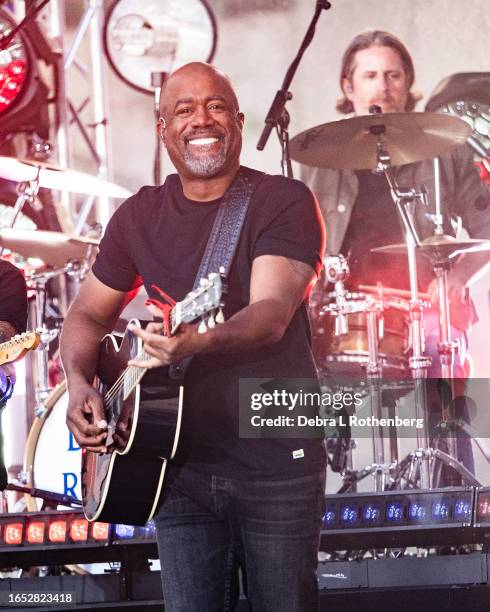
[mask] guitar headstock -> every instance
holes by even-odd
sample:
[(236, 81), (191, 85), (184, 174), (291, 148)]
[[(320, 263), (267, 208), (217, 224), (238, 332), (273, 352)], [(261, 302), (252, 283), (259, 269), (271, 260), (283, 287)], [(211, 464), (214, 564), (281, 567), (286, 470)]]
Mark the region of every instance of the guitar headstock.
[(201, 279), (198, 287), (194, 290), (187, 294), (185, 298), (174, 307), (174, 316), (172, 319), (172, 334), (176, 330), (181, 323), (190, 323), (200, 319), (201, 321), (198, 331), (203, 334), (207, 329), (224, 322), (224, 317), (222, 309), (224, 305), (223, 300), (223, 296), (226, 291), (226, 286), (223, 274), (211, 273), (205, 278)]
[(1, 344), (0, 345), (0, 365), (3, 364), (15, 361), (23, 357), (27, 351), (35, 349), (40, 344), (40, 337), (38, 333), (32, 331), (16, 335), (9, 340)]

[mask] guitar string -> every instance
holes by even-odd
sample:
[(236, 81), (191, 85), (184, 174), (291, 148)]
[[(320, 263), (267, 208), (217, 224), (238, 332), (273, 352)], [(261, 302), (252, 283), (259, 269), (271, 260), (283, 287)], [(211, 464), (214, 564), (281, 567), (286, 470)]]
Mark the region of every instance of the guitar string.
[[(110, 402), (119, 393), (120, 389), (124, 387), (125, 379), (128, 373), (133, 369), (133, 377), (136, 373), (134, 380), (130, 380), (130, 388), (132, 388), (136, 382), (136, 380), (144, 368), (138, 368), (135, 366), (130, 366), (123, 371), (123, 372), (108, 391), (104, 397), (104, 402)], [(170, 313), (171, 325), (172, 329), (171, 332), (174, 331), (176, 310), (174, 306)], [(137, 355), (136, 359), (150, 360), (151, 356), (143, 350)], [(194, 295), (185, 299), (180, 303), (183, 311), (185, 309), (185, 303), (194, 299), (199, 296)], [(203, 289), (202, 292), (210, 288)]]

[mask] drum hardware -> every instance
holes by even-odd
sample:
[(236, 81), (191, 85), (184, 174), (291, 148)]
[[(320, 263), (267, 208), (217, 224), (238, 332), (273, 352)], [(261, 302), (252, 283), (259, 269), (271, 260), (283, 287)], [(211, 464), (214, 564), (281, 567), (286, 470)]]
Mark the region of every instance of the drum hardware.
[(132, 193), (122, 187), (89, 174), (82, 172), (60, 167), (49, 163), (37, 160), (19, 160), (10, 157), (0, 156), (0, 177), (17, 182), (36, 182), (38, 187), (81, 194), (125, 199)]
[[(12, 228), (0, 228), (0, 245), (27, 258), (37, 258), (42, 260), (46, 266), (53, 268), (64, 268), (67, 261), (74, 259), (82, 260), (93, 255), (94, 249), (99, 243), (99, 239), (79, 236), (72, 236), (59, 232), (35, 230), (37, 231)], [(86, 252), (92, 247), (90, 253)]]
[(50, 269), (35, 273), (26, 279), (28, 283), (33, 287), (35, 294), (35, 307), (34, 314), (36, 330), (40, 335), (41, 340), (39, 348), (37, 352), (37, 376), (36, 385), (34, 390), (35, 396), (35, 405), (34, 412), (36, 416), (42, 416), (46, 410), (45, 405), (45, 401), (51, 391), (49, 384), (49, 372), (48, 368), (49, 356), (49, 345), (58, 337), (59, 329), (48, 329), (45, 319), (46, 303), (47, 296), (46, 287), (48, 281), (64, 273), (64, 268)]
[(56, 510), (58, 506), (75, 507), (81, 507), (82, 503), (80, 500), (76, 499), (71, 496), (59, 494), (54, 492), (32, 487), (21, 486), (14, 483), (9, 483), (5, 489), (22, 493), (26, 496), (33, 498), (38, 498), (43, 500), (43, 502), (41, 510), (53, 509)]
[[(14, 205), (11, 219), (8, 227), (13, 228), (18, 217), (26, 203), (34, 206), (39, 189), (39, 182), (36, 177), (36, 180), (20, 182), (17, 186), (18, 197)], [(0, 258), (3, 254), (5, 249), (5, 245), (0, 248)]]
[[(366, 374), (371, 410), (374, 422), (378, 423), (382, 415), (382, 363), (379, 352), (379, 342), (383, 332), (383, 313), (384, 309), (383, 290), (381, 286), (377, 287), (378, 292), (377, 296), (366, 296), (361, 300), (351, 300), (353, 294), (346, 291), (344, 284), (350, 274), (346, 259), (341, 256), (327, 256), (324, 261), (326, 280), (334, 282), (335, 290), (330, 296), (334, 298), (325, 308), (323, 314), (329, 311), (335, 318), (335, 336), (347, 335), (349, 331), (347, 316), (353, 313), (366, 312), (367, 328), (367, 343), (368, 349), (367, 362), (364, 366)], [(382, 429), (379, 425), (373, 425), (372, 441), (373, 445), (373, 463), (361, 472), (352, 471), (352, 463), (350, 458), (350, 469), (343, 469), (344, 487), (348, 481), (350, 489), (360, 480), (372, 474), (376, 493), (383, 491), (393, 463), (393, 457), (390, 465), (386, 464)], [(343, 457), (346, 465), (352, 447), (345, 447), (344, 440)], [(338, 440), (337, 446), (341, 445)]]
[[(457, 346), (450, 338), (449, 303), (447, 287), (447, 272), (449, 268), (449, 258), (464, 250), (457, 240), (442, 233), (441, 213), (438, 184), (436, 186), (436, 214), (434, 218), (435, 234), (422, 242), (419, 238), (414, 223), (414, 208), (417, 201), (425, 203), (425, 193), (414, 190), (400, 190), (391, 169), (391, 158), (383, 143), (387, 131), (383, 123), (369, 128), (370, 133), (376, 140), (377, 162), (376, 171), (384, 173), (390, 188), (392, 197), (405, 228), (406, 245), (405, 250), (408, 256), (410, 288), (411, 293), (410, 308), (410, 320), (412, 344), (412, 355), (408, 362), (415, 384), (415, 394), (414, 399), (415, 417), (422, 419), (423, 427), (417, 430), (417, 450), (409, 455), (412, 472), (418, 470), (420, 488), (432, 488), (433, 477), (442, 464), (451, 465), (467, 483), (473, 484), (477, 482), (473, 475), (456, 459), (456, 442), (452, 431), (448, 437), (448, 446), (449, 454), (431, 447), (429, 439), (427, 421), (427, 401), (425, 380), (431, 359), (423, 355), (424, 343), (421, 303), (419, 299), (415, 255), (416, 247), (431, 259), (437, 283), (440, 309), (439, 326), (440, 337), (439, 352), (443, 377), (447, 380), (452, 380), (454, 355)], [(470, 241), (470, 249), (482, 250), (490, 247), (490, 243), (481, 240), (476, 244)], [(434, 161), (436, 181), (438, 183), (439, 165), (437, 160)], [(399, 480), (400, 470), (396, 469), (393, 474), (394, 482)], [(383, 121), (388, 116), (383, 115)], [(450, 421), (454, 420), (450, 414)]]
[[(36, 416), (29, 431), (24, 453), (23, 468), (18, 477), (21, 484), (30, 488), (39, 489), (55, 495), (50, 497), (54, 499), (59, 495), (68, 497), (68, 503), (58, 502), (64, 505), (71, 506), (81, 499), (81, 487), (79, 475), (81, 449), (76, 443), (65, 422), (65, 418), (68, 399), (66, 380), (51, 391), (44, 403), (45, 409), (43, 413)], [(25, 497), (28, 511), (35, 511), (39, 510), (35, 493), (26, 492)]]

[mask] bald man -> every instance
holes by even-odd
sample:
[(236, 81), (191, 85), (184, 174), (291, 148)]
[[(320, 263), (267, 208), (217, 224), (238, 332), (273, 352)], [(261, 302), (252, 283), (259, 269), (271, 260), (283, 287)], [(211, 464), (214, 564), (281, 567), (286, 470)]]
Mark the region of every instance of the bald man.
[(156, 517), (166, 612), (233, 610), (238, 598), (237, 567), (241, 565), (252, 609), (264, 612), (315, 611), (318, 605), (316, 571), (318, 543), (324, 505), (325, 455), (322, 439), (251, 439), (238, 437), (238, 388), (240, 378), (316, 378), (304, 301), (321, 265), (324, 232), (313, 195), (302, 183), (277, 176), (267, 176), (239, 164), (244, 118), (228, 77), (210, 65), (192, 62), (170, 75), (162, 91), (157, 129), (177, 171), (158, 187), (145, 187), (123, 204), (110, 220), (95, 263), (66, 318), (62, 338), (62, 355), (69, 388), (68, 424), (78, 443), (92, 452), (104, 451), (106, 433), (92, 424), (105, 419), (101, 398), (91, 385), (101, 337), (114, 326), (129, 291), (143, 283), (150, 296), (158, 298), (151, 285), (156, 284), (178, 301), (192, 288), (219, 205), (238, 175), (246, 178), (255, 185), (228, 280), (224, 323), (200, 335), (192, 324), (170, 338), (161, 335), (161, 324), (152, 323), (144, 331), (135, 329), (151, 359), (136, 365), (153, 368), (194, 356), (185, 378), (186, 398), (178, 453), (167, 469), (165, 488)]

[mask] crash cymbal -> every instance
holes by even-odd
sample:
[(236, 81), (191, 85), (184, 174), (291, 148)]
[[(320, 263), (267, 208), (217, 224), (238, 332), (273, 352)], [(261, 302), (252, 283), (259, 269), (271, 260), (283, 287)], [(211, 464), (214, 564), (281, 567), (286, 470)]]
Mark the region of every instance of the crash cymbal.
[(464, 143), (471, 133), (471, 128), (463, 121), (457, 117), (434, 113), (409, 112), (380, 114), (354, 117), (317, 126), (296, 135), (290, 142), (291, 158), (306, 165), (338, 169), (375, 169), (377, 165), (377, 136), (372, 132), (382, 132), (382, 144), (391, 156), (391, 166), (397, 166), (435, 157), (450, 150), (456, 145)]
[(39, 258), (48, 266), (57, 267), (63, 267), (69, 259), (80, 259), (84, 257), (89, 245), (98, 246), (99, 240), (83, 237), (73, 237), (60, 232), (18, 229), (14, 228), (1, 228), (0, 233), (0, 245), (27, 258)]
[[(420, 246), (415, 248), (421, 250), (423, 254), (432, 259), (439, 260), (447, 259), (461, 253), (469, 253), (490, 250), (490, 241), (478, 239), (467, 238), (463, 240), (459, 240), (449, 235), (440, 235), (438, 236), (431, 236), (423, 240)], [(407, 249), (405, 243), (399, 243), (371, 249), (372, 252), (388, 254), (399, 254), (406, 255)]]
[(38, 161), (20, 160), (9, 157), (0, 157), (0, 177), (17, 182), (32, 181), (39, 177), (39, 185), (44, 188), (96, 196), (101, 196), (117, 198), (128, 198), (132, 193), (122, 187), (89, 174), (69, 169), (63, 169), (51, 164)]

